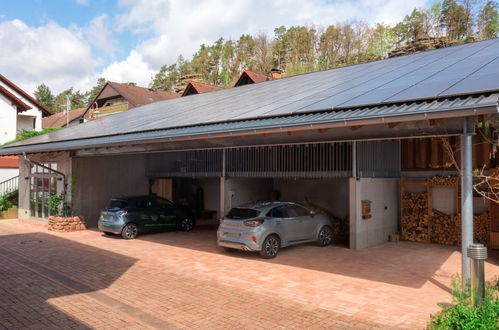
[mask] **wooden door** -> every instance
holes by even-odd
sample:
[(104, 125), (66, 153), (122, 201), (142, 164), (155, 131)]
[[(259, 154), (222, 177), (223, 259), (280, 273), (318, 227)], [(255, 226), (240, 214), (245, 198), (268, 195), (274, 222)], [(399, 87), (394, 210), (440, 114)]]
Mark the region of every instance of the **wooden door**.
[(151, 191), (152, 193), (157, 195), (157, 196), (165, 198), (169, 200), (172, 200), (173, 196), (172, 191), (172, 179), (166, 179), (163, 178), (159, 179), (155, 179), (151, 187)]

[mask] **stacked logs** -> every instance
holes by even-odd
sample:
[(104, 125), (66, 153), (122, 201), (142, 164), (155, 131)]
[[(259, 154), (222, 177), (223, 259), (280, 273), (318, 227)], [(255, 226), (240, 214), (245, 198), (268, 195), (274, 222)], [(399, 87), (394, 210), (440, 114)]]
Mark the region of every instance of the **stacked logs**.
[(324, 214), (328, 216), (331, 221), (332, 232), (333, 244), (348, 244), (349, 240), (349, 218), (339, 218), (335, 216), (329, 211), (314, 204), (308, 201), (299, 203), (307, 208), (317, 214)]
[(86, 224), (84, 218), (80, 216), (68, 217), (50, 216), (48, 223), (48, 230), (55, 231), (64, 232), (68, 232), (84, 230), (86, 229)]
[[(460, 245), (461, 241), (461, 214), (452, 215), (448, 215), (435, 209), (432, 210), (432, 214), (430, 217), (428, 211), (428, 193), (404, 193), (402, 197), (401, 236), (403, 240), (428, 243), (435, 243), (445, 245)], [(489, 230), (491, 221), (489, 211), (482, 214), (474, 216), (474, 241), (486, 245), (489, 243)]]
[(427, 180), (433, 185), (446, 186), (453, 186), (459, 184), (459, 177), (455, 176), (449, 176), (443, 177), (439, 176), (435, 176)]
[(487, 246), (489, 243), (490, 236), (489, 231), (491, 224), (491, 218), (489, 212), (486, 212), (480, 215), (474, 216), (474, 238), (475, 242), (483, 244)]
[(461, 238), (460, 215), (455, 215), (453, 216), (445, 214), (437, 210), (433, 209), (433, 214), (430, 229), (431, 237), (430, 242), (445, 245), (459, 245)]
[(428, 211), (427, 193), (404, 193), (402, 196), (402, 215), (401, 219), (402, 225), (401, 238), (404, 240), (419, 242), (429, 242), (429, 232), (428, 228), (429, 222)]

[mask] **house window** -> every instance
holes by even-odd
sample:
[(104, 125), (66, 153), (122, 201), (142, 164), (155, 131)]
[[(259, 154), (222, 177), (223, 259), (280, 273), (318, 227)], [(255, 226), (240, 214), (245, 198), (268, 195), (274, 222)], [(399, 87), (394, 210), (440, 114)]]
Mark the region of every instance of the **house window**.
[(33, 129), (36, 129), (36, 118), (33, 118)]

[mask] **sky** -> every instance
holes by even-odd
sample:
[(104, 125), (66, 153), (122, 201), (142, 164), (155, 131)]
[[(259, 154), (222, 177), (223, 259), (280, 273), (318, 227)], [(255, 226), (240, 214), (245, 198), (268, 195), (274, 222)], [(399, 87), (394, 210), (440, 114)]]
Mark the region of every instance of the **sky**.
[(274, 28), (279, 26), (314, 25), (326, 26), (337, 23), (363, 20), (368, 23), (383, 22), (387, 24), (393, 24), (399, 21), (415, 7), (428, 7), (432, 0), (363, 0), (342, 1), (330, 0), (79, 0), (26, 0), (8, 1), (0, 2), (0, 72), (29, 93), (33, 93), (37, 86), (43, 83), (49, 86), (54, 94), (71, 87), (83, 91), (89, 90), (96, 82), (99, 77), (118, 82), (135, 82), (140, 86), (147, 87), (155, 73), (165, 64), (174, 64), (180, 53), (189, 59), (202, 43), (209, 44), (221, 37), (236, 39), (242, 34), (252, 34), (265, 33), (272, 37)]

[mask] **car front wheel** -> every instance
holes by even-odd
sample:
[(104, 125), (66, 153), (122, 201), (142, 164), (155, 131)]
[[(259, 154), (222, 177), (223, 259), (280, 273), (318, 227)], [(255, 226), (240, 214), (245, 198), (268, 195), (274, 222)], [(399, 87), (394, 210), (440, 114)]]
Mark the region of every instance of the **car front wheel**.
[(181, 221), (180, 225), (180, 229), (183, 231), (190, 231), (194, 229), (194, 220), (190, 218), (185, 218)]
[(319, 232), (318, 237), (317, 244), (324, 247), (330, 245), (332, 242), (332, 230), (330, 226), (326, 225), (324, 226), (323, 226)]
[(138, 235), (138, 227), (136, 224), (132, 223), (128, 223), (123, 229), (121, 235), (124, 239), (135, 239)]
[(260, 252), (260, 256), (263, 258), (267, 259), (271, 259), (277, 256), (278, 253), (280, 248), (280, 239), (275, 235), (269, 235), (264, 241), (262, 245), (262, 249)]

